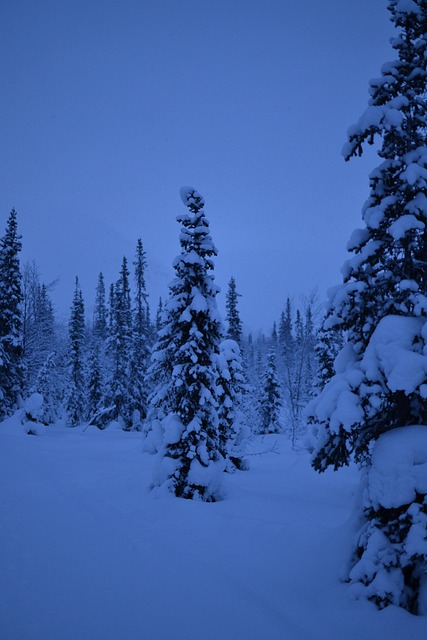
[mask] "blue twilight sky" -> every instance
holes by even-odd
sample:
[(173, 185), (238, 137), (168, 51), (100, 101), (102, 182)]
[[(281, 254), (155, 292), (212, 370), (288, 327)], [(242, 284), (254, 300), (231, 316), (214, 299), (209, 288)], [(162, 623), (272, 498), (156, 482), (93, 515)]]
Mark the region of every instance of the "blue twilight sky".
[(268, 329), (279, 315), (288, 294), (295, 299), (317, 287), (322, 300), (328, 287), (338, 283), (349, 233), (361, 223), (361, 207), (368, 194), (368, 172), (377, 163), (373, 152), (365, 159), (345, 163), (340, 154), (347, 127), (357, 120), (367, 103), (368, 79), (378, 75), (382, 64), (395, 56), (388, 42), (393, 29), (383, 0), (0, 0), (0, 220), (1, 230), (10, 209), (16, 207), (24, 245), (22, 260), (35, 259), (45, 282), (61, 278), (53, 297), (57, 309), (66, 317), (71, 300), (75, 276), (79, 274), (90, 317), (98, 272), (103, 271), (107, 285), (117, 278), (123, 254), (133, 261), (137, 238), (141, 236), (149, 264), (147, 277), (153, 312), (173, 275), (171, 263), (179, 248), (176, 215), (183, 210), (178, 191), (182, 185), (192, 185), (206, 197), (206, 212), (219, 253), (216, 263), (216, 279), (222, 290), (221, 307), (229, 278), (234, 274), (240, 294), (241, 317), (249, 329)]

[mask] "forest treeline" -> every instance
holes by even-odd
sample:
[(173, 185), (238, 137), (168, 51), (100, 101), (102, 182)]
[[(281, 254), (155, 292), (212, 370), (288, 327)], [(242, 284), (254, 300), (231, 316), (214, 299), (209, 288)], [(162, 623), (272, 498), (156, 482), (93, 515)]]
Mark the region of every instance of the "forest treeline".
[[(84, 296), (77, 276), (67, 325), (57, 319), (50, 294), (59, 282), (43, 283), (35, 260), (20, 264), (19, 256), (22, 246), (16, 211), (12, 209), (6, 224), (6, 230), (0, 242), (1, 307), (4, 311), (2, 326), (1, 417), (5, 417), (20, 407), (26, 407), (27, 416), (48, 426), (59, 420), (72, 427), (89, 421), (102, 429), (112, 422), (119, 422), (124, 430), (143, 429), (149, 410), (149, 403), (155, 384), (150, 368), (152, 355), (165, 319), (167, 301), (159, 299), (153, 315), (146, 285), (147, 256), (141, 239), (137, 240), (133, 261), (123, 258), (116, 282), (106, 284), (102, 272), (98, 275), (92, 319), (85, 312)], [(294, 441), (304, 428), (302, 410), (331, 373), (334, 356), (343, 341), (339, 331), (334, 341), (325, 341), (320, 330), (322, 314), (317, 295), (302, 296), (297, 307), (289, 297), (284, 303), (283, 310), (269, 333), (245, 334), (239, 310), (239, 294), (235, 278), (231, 275), (226, 294), (226, 318), (220, 329), (219, 342), (232, 339), (236, 344), (234, 352), (241, 369), (239, 399), (239, 421), (245, 420), (250, 431), (256, 433), (288, 432)]]

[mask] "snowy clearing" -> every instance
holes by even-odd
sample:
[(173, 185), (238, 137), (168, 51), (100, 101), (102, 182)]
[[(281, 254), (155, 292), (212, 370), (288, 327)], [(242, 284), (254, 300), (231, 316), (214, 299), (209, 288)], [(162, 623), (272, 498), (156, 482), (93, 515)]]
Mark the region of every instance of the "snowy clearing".
[(149, 490), (154, 457), (143, 453), (141, 434), (113, 430), (48, 428), (43, 436), (31, 437), (5, 423), (0, 426), (1, 525), (0, 534), (0, 637), (4, 640), (199, 640), (320, 640), (324, 639), (368, 640), (376, 638), (426, 640), (427, 618), (417, 618), (394, 606), (380, 612), (370, 602), (354, 600), (340, 578), (345, 570), (354, 530), (352, 518), (358, 474), (354, 468), (318, 475), (311, 469), (306, 451), (293, 452), (285, 436), (266, 436), (256, 441), (254, 447), (270, 450), (276, 441), (279, 455), (272, 452), (250, 458), (251, 471), (226, 475), (227, 498), (220, 503), (208, 504), (156, 494)]

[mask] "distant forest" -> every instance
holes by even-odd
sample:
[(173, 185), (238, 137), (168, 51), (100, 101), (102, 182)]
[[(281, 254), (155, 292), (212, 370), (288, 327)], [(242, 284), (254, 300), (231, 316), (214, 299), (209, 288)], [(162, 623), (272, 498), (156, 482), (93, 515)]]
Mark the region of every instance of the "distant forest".
[[(118, 421), (125, 430), (142, 429), (148, 413), (148, 404), (155, 385), (150, 374), (151, 356), (163, 325), (167, 320), (166, 301), (159, 299), (153, 314), (146, 288), (145, 272), (148, 266), (142, 240), (138, 238), (133, 262), (124, 257), (116, 282), (105, 284), (103, 273), (99, 273), (92, 321), (87, 320), (83, 294), (77, 277), (67, 326), (56, 318), (50, 295), (57, 283), (42, 283), (36, 261), (19, 264), (22, 238), (19, 234), (17, 214), (13, 209), (9, 215), (5, 234), (1, 240), (4, 306), (7, 310), (8, 323), (4, 323), (4, 351), (10, 344), (9, 368), (3, 372), (2, 417), (23, 406), (34, 419), (48, 426), (59, 419), (71, 426), (89, 422), (103, 429), (112, 421)], [(294, 439), (304, 431), (303, 410), (309, 400), (321, 388), (331, 370), (334, 358), (342, 343), (342, 333), (338, 332), (326, 342), (320, 329), (322, 314), (315, 294), (300, 298), (298, 306), (288, 298), (280, 316), (273, 325), (269, 334), (245, 335), (239, 311), (239, 293), (235, 278), (231, 276), (226, 296), (226, 318), (220, 329), (221, 338), (234, 340), (238, 344), (242, 368), (242, 407), (254, 432), (276, 432), (285, 430)]]

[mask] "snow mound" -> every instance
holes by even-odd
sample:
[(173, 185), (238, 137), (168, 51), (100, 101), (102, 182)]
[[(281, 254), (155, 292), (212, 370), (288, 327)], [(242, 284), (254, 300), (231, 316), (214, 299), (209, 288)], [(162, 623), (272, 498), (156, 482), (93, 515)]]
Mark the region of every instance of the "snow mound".
[(406, 426), (391, 431), (383, 435), (375, 445), (372, 457), (372, 466), (368, 476), (370, 502), (375, 509), (381, 506), (388, 509), (397, 508), (410, 503), (415, 499), (416, 494), (427, 494), (427, 426)]
[(33, 393), (25, 400), (24, 405), (25, 413), (35, 420), (40, 416), (44, 399), (40, 393)]
[(226, 339), (221, 342), (220, 347), (221, 353), (224, 358), (228, 361), (235, 359), (240, 357), (241, 353), (240, 352), (240, 348), (238, 344), (235, 340), (230, 339)]
[(384, 375), (388, 388), (392, 391), (403, 391), (407, 394), (414, 392), (427, 378), (427, 359), (426, 355), (413, 349), (415, 344), (422, 344), (421, 339), (422, 330), (426, 320), (422, 318), (411, 318), (399, 316), (387, 316), (381, 320), (373, 334), (364, 356), (363, 363), (367, 379), (374, 381), (380, 380)]

